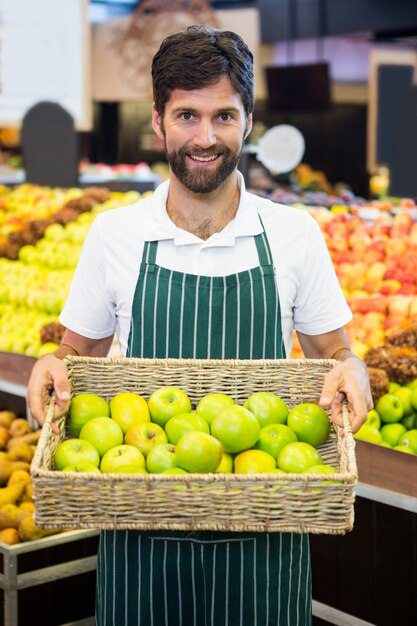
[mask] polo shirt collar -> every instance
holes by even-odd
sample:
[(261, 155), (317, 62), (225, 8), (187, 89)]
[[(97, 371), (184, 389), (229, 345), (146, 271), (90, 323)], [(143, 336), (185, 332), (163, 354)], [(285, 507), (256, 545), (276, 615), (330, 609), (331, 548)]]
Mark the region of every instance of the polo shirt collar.
[(257, 208), (250, 195), (246, 191), (243, 176), (238, 171), (238, 181), (240, 189), (240, 199), (238, 209), (235, 217), (220, 233), (215, 233), (205, 241), (190, 233), (176, 226), (170, 219), (166, 210), (166, 206), (170, 181), (166, 181), (157, 187), (150, 199), (150, 205), (147, 212), (147, 218), (143, 226), (143, 235), (145, 241), (173, 240), (176, 246), (198, 244), (202, 247), (234, 246), (236, 237), (254, 236), (263, 232)]

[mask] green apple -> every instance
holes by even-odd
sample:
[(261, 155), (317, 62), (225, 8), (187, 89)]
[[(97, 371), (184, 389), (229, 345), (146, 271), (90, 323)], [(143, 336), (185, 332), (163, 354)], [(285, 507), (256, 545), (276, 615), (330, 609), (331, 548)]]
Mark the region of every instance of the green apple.
[(97, 417), (106, 416), (107, 418), (110, 414), (110, 409), (106, 400), (97, 395), (84, 393), (86, 394), (79, 394), (73, 397), (70, 403), (69, 412), (69, 433), (77, 437), (78, 437), (82, 427), (88, 420)]
[(412, 450), (414, 454), (417, 454), (417, 429), (413, 429), (408, 431), (407, 431), (401, 435), (398, 441), (398, 445), (400, 445), (408, 447)]
[(142, 469), (145, 469), (145, 458), (139, 449), (130, 445), (122, 444), (114, 447), (108, 450), (101, 459), (100, 468), (101, 472), (106, 473), (113, 473), (117, 468), (129, 466), (136, 466)]
[(415, 413), (411, 413), (413, 414), (408, 415), (405, 417), (403, 417), (400, 423), (404, 425), (407, 431), (415, 428), (417, 425), (417, 420), (416, 422), (417, 414)]
[(243, 406), (253, 413), (257, 419), (261, 427), (276, 423), (285, 424), (287, 420), (288, 412), (288, 408), (284, 401), (277, 395), (271, 392), (260, 392), (262, 391), (253, 393), (244, 403)]
[(233, 473), (233, 457), (230, 453), (224, 452), (223, 453), (222, 459), (218, 467), (216, 468), (215, 473)]
[(84, 472), (97, 473), (101, 473), (100, 469), (95, 465), (93, 463), (87, 462), (81, 462), (77, 464), (72, 464), (65, 467), (62, 471), (67, 472)]
[(62, 470), (70, 465), (78, 465), (81, 463), (90, 463), (96, 467), (99, 467), (100, 461), (100, 456), (96, 448), (88, 441), (76, 439), (66, 439), (57, 446), (54, 458), (55, 465), (55, 469)]
[(273, 472), (276, 468), (276, 460), (269, 454), (261, 450), (251, 449), (238, 453), (234, 459), (234, 474), (244, 474), (267, 473)]
[(209, 426), (206, 420), (196, 413), (184, 413), (175, 416), (168, 421), (165, 426), (165, 432), (170, 443), (177, 444), (179, 440), (185, 433), (197, 430), (210, 434)]
[[(303, 473), (310, 474), (333, 474), (338, 472), (334, 467), (324, 464), (319, 464), (310, 467), (306, 469)], [(341, 481), (324, 479), (319, 481), (319, 485), (340, 484)], [(316, 487), (310, 486), (311, 490), (318, 492), (322, 491), (321, 487)], [(314, 483), (318, 482), (314, 480)]]
[(129, 392), (122, 392), (113, 397), (110, 401), (109, 405), (111, 418), (119, 424), (125, 435), (130, 428), (139, 423), (146, 422), (150, 422), (150, 414), (146, 400), (141, 396), (135, 393)]
[(380, 430), (382, 437), (383, 441), (387, 442), (391, 446), (395, 446), (398, 444), (401, 437), (406, 431), (405, 426), (400, 423), (392, 423), (388, 424), (384, 424)]
[(270, 424), (261, 428), (259, 437), (255, 445), (255, 449), (261, 450), (268, 453), (276, 459), (283, 448), (288, 444), (298, 440), (297, 436), (293, 430), (284, 424)]
[(178, 467), (172, 467), (165, 470), (163, 470), (162, 474), (187, 474), (190, 472), (188, 472), (182, 468)]
[(89, 420), (82, 428), (78, 439), (89, 441), (98, 451), (101, 458), (110, 449), (120, 445), (123, 443), (123, 433), (119, 424), (109, 417), (97, 417)]
[(373, 409), (368, 412), (367, 420), (366, 418), (365, 424), (372, 426), (376, 428), (380, 428), (381, 424), (381, 420), (379, 415), (377, 411)]
[(416, 388), (417, 388), (417, 378), (411, 381), (407, 382), (405, 386), (413, 390)]
[(148, 473), (144, 467), (141, 467), (137, 465), (120, 465), (122, 466), (115, 467), (112, 471), (111, 473), (120, 474), (146, 474)]
[(250, 448), (254, 446), (260, 435), (260, 428), (258, 420), (249, 410), (242, 406), (235, 404), (226, 408), (213, 419), (211, 426), (211, 434), (219, 440), (223, 444), (224, 451), (232, 453), (237, 453)]
[(415, 387), (412, 389), (412, 393), (410, 399), (411, 404), (413, 408), (413, 410), (417, 412), (417, 387)]
[(151, 448), (146, 458), (146, 468), (149, 473), (160, 473), (167, 469), (174, 467), (177, 467), (176, 454), (176, 449), (174, 445), (169, 443), (161, 443)]
[(157, 424), (150, 422), (143, 422), (138, 424), (137, 424), (128, 430), (124, 438), (124, 443), (130, 445), (134, 446), (140, 450), (145, 457), (147, 456), (151, 448), (161, 443), (168, 443), (168, 438), (163, 428)]
[(354, 435), (354, 438), (360, 440), (375, 444), (379, 444), (383, 441), (381, 433), (379, 429), (373, 426), (364, 423)]
[(398, 383), (391, 381), (389, 383), (389, 388), (388, 393), (394, 393), (401, 385)]
[(410, 415), (414, 412), (411, 402), (412, 390), (404, 386), (397, 388), (392, 394), (397, 397), (401, 401), (403, 408), (403, 417)]
[(403, 445), (399, 444), (399, 445), (393, 447), (393, 449), (402, 452), (407, 453), (412, 455), (416, 455), (415, 454), (412, 449), (408, 446)]
[(166, 386), (154, 391), (151, 395), (148, 401), (148, 405), (152, 421), (164, 428), (167, 422), (176, 415), (184, 413), (190, 413), (192, 409), (191, 403), (187, 394), (180, 389), (175, 387)]
[(297, 441), (289, 444), (282, 449), (278, 457), (277, 463), (278, 467), (288, 473), (302, 473), (310, 467), (324, 463), (323, 460), (317, 449), (308, 443)]
[(196, 407), (196, 413), (205, 419), (210, 426), (215, 416), (222, 412), (227, 407), (235, 404), (235, 401), (228, 395), (220, 393), (211, 393), (202, 397)]
[(176, 460), (178, 466), (192, 473), (206, 473), (215, 472), (221, 461), (223, 453), (223, 447), (219, 440), (213, 436), (201, 431), (192, 431), (183, 435), (178, 442), (176, 446)]
[[(303, 473), (320, 474), (324, 474), (337, 473), (337, 470), (333, 467), (329, 465), (322, 463), (324, 464), (320, 464), (308, 467)], [(330, 481), (333, 482), (339, 482), (337, 481)]]
[(399, 422), (403, 418), (404, 414), (404, 410), (403, 405), (399, 398), (393, 394), (389, 393), (381, 396), (378, 400), (375, 407), (383, 423), (390, 423)]
[(298, 440), (309, 444), (315, 447), (322, 445), (328, 439), (331, 427), (330, 419), (325, 410), (317, 404), (309, 403), (301, 403), (292, 408), (288, 415), (287, 421), (287, 425), (294, 431), (297, 436)]

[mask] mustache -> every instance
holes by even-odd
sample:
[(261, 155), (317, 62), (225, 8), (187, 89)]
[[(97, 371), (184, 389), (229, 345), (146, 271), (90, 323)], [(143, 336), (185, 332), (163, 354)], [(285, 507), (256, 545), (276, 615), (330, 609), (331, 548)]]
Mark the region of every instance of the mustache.
[(186, 146), (181, 147), (178, 151), (177, 154), (182, 157), (188, 156), (201, 156), (208, 157), (227, 152), (224, 145), (220, 144), (216, 144), (215, 146), (211, 146), (210, 148), (205, 150), (193, 148)]

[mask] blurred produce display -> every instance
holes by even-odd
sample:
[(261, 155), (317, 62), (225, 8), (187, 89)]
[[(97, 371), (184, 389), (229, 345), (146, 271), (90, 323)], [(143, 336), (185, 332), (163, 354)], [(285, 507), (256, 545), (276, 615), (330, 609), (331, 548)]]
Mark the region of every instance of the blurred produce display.
[(116, 193), (104, 188), (91, 187), (84, 189), (52, 189), (35, 185), (25, 184), (12, 188), (0, 187), (0, 350), (37, 357), (56, 349), (64, 330), (57, 320), (66, 298), (74, 270), (87, 232), (96, 215), (103, 211), (135, 202), (139, 197), (138, 192)]
[(36, 526), (33, 517), (34, 509), (33, 492), (33, 486), (29, 472), (31, 463), (41, 430), (34, 431), (26, 419), (18, 417), (14, 412), (7, 410), (0, 410), (0, 543), (13, 544), (35, 540), (60, 531), (44, 530)]
[[(0, 186), (0, 350), (36, 356), (55, 349), (64, 331), (57, 319), (66, 298), (73, 273), (85, 237), (92, 221), (99, 212), (136, 201), (139, 197), (138, 192), (116, 193), (102, 187), (75, 188), (66, 190), (24, 184), (11, 188)], [(261, 192), (276, 201), (310, 211), (321, 228), (340, 283), (353, 313), (353, 320), (346, 328), (355, 353), (362, 358), (369, 349), (382, 345), (392, 332), (409, 330), (417, 321), (417, 207), (411, 199), (365, 201), (355, 197), (351, 191), (337, 186), (331, 187), (323, 175), (302, 164), (293, 172), (300, 188), (304, 186), (304, 200), (311, 199), (311, 204), (294, 200), (293, 195), (283, 196), (277, 187)], [(293, 358), (302, 357), (301, 349), (294, 333)], [(124, 166), (110, 168), (115, 176), (123, 176)], [(132, 175), (146, 164), (130, 166)]]

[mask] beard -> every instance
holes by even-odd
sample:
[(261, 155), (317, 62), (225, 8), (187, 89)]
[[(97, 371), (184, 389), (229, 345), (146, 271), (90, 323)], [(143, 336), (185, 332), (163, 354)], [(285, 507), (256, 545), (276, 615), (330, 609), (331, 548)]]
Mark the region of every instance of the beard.
[[(217, 189), (223, 184), (236, 168), (239, 161), (243, 146), (238, 150), (233, 150), (220, 143), (208, 151), (197, 151), (184, 146), (177, 151), (168, 152), (167, 148), (165, 143), (167, 159), (172, 172), (176, 177), (186, 188), (195, 193), (209, 193)], [(221, 153), (222, 157), (220, 162), (217, 166), (209, 168), (198, 167), (192, 168), (187, 163), (187, 156), (199, 156), (204, 155), (205, 157)]]

